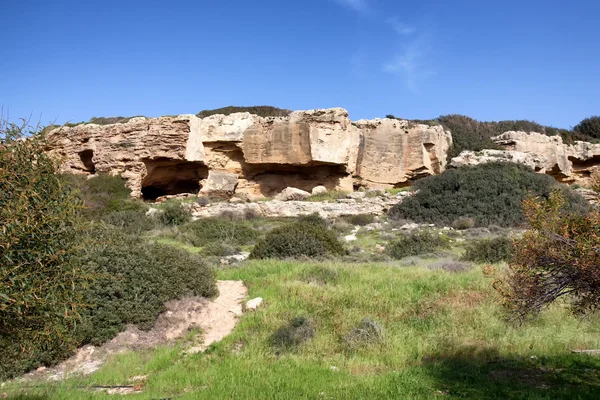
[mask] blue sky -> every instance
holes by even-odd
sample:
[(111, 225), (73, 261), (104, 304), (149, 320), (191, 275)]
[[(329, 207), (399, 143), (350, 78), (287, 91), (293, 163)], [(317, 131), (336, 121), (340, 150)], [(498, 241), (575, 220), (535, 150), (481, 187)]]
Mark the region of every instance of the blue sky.
[(0, 105), (11, 118), (28, 117), (43, 123), (87, 120), (93, 116), (136, 115), (154, 116), (187, 113), (230, 105), (272, 105), (293, 110), (342, 106), (349, 110), (351, 119), (382, 117), (388, 114), (409, 118), (429, 118), (452, 113), (465, 114), (481, 120), (527, 119), (568, 129), (587, 116), (600, 114), (600, 2), (583, 0), (429, 0), (415, 1), (385, 0), (225, 0), (216, 1), (94, 0), (2, 0), (0, 79)]

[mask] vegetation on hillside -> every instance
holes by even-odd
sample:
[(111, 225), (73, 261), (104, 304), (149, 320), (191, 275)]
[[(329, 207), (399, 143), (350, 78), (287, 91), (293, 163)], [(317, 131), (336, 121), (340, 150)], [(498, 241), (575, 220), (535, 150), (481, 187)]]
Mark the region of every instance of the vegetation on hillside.
[(538, 313), (559, 298), (567, 297), (575, 311), (579, 313), (590, 313), (600, 308), (600, 272), (598, 268), (600, 264), (600, 213), (596, 210), (584, 215), (570, 214), (562, 212), (567, 201), (559, 191), (551, 194), (548, 199), (528, 198), (524, 204), (525, 213), (530, 228), (521, 239), (515, 242), (514, 251), (510, 273), (506, 282), (505, 294), (507, 302), (518, 316), (523, 317)]
[[(592, 142), (600, 138), (600, 117), (591, 117), (583, 120), (571, 130), (545, 126), (532, 121), (524, 120), (511, 120), (483, 122), (464, 115), (451, 114), (428, 120), (411, 120), (411, 122), (432, 125), (441, 125), (452, 133), (453, 143), (448, 154), (449, 159), (458, 155), (464, 150), (479, 151), (485, 149), (497, 149), (501, 148), (490, 139), (508, 131), (538, 132), (550, 136), (560, 135), (565, 143), (571, 144), (578, 140)], [(387, 115), (388, 118), (402, 119), (391, 115)]]
[[(114, 395), (83, 389), (92, 386), (132, 385), (131, 378), (143, 375), (141, 398), (219, 399), (224, 398), (248, 399), (327, 398), (381, 399), (406, 398), (428, 400), (436, 398), (485, 399), (595, 399), (600, 389), (600, 358), (570, 353), (571, 349), (600, 349), (598, 316), (579, 320), (560, 305), (551, 307), (533, 321), (515, 325), (505, 319), (499, 294), (491, 287), (498, 274), (489, 269), (473, 268), (457, 274), (415, 266), (400, 268), (384, 264), (347, 265), (341, 262), (329, 262), (318, 264), (337, 273), (335, 284), (319, 284), (304, 278), (316, 268), (313, 262), (254, 260), (241, 267), (220, 270), (219, 279), (242, 280), (248, 285), (250, 298), (263, 297), (267, 305), (254, 312), (245, 313), (234, 332), (202, 354), (185, 356), (186, 340), (153, 350), (116, 355), (99, 371), (90, 377), (70, 378), (59, 385), (48, 383), (25, 389), (10, 385), (3, 388), (9, 395), (23, 393), (51, 398), (112, 399)], [(370, 334), (357, 336), (357, 327)]]
[[(77, 344), (69, 334), (79, 320), (84, 307), (83, 292), (91, 278), (88, 271), (81, 267), (78, 255), (79, 247), (85, 245), (81, 238), (87, 227), (81, 216), (81, 207), (79, 199), (62, 177), (56, 174), (57, 163), (43, 152), (45, 145), (44, 137), (36, 134), (36, 130), (2, 121), (0, 125), (0, 379), (7, 376), (7, 371), (21, 355), (37, 357), (43, 361), (56, 352), (70, 351)], [(23, 369), (13, 368), (17, 374)]]
[[(547, 175), (535, 173), (525, 166), (512, 163), (489, 163), (476, 166), (469, 166), (448, 170), (441, 174), (418, 180), (414, 185), (415, 194), (405, 199), (391, 208), (388, 214), (391, 219), (407, 219), (422, 223), (450, 226), (452, 222), (461, 217), (469, 217), (474, 219), (476, 226), (487, 226), (493, 224), (505, 227), (521, 225), (525, 220), (521, 207), (522, 201), (530, 194), (538, 196), (548, 196), (558, 185), (554, 179)], [(568, 208), (583, 213), (590, 207), (583, 199), (565, 186), (563, 190), (569, 198)]]
[(271, 106), (228, 106), (220, 108), (205, 110), (200, 111), (197, 115), (200, 118), (204, 118), (212, 115), (219, 114), (230, 115), (228, 114), (243, 112), (247, 112), (263, 117), (283, 117), (288, 116), (291, 112), (291, 110), (283, 109)]

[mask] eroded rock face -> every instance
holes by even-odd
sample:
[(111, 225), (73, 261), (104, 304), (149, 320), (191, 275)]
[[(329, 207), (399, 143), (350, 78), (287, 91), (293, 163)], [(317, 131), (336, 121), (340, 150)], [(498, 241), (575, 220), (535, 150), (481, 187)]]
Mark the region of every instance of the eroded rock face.
[(560, 136), (549, 136), (533, 132), (528, 133), (522, 132), (509, 131), (492, 139), (509, 151), (525, 153), (531, 155), (536, 161), (536, 170), (541, 173), (546, 173), (554, 176), (557, 180), (567, 182), (575, 182), (586, 184), (592, 172), (597, 169), (600, 164), (600, 144), (594, 144), (578, 141), (573, 145), (564, 144)]
[(397, 185), (421, 177), (440, 173), (445, 169), (447, 152), (452, 142), (451, 135), (440, 126), (431, 127), (427, 125), (415, 124), (406, 121), (391, 119), (376, 119), (374, 120), (360, 120), (355, 124), (360, 132), (361, 143), (359, 149), (356, 165), (356, 174), (367, 186), (388, 185)]
[(546, 168), (547, 160), (545, 156), (517, 151), (484, 149), (480, 151), (464, 151), (460, 153), (460, 155), (451, 159), (450, 166), (457, 168), (457, 167), (478, 165), (493, 162), (511, 162), (525, 165), (536, 171), (540, 171)]
[(363, 120), (354, 123), (349, 120), (347, 111), (340, 108), (297, 111), (286, 117), (261, 117), (247, 113), (215, 115), (201, 119), (193, 115), (155, 118), (135, 118), (126, 123), (106, 125), (89, 124), (55, 129), (49, 133), (49, 151), (61, 158), (63, 171), (86, 174), (107, 173), (126, 177), (133, 196), (154, 200), (159, 197), (187, 193), (198, 193), (204, 184), (210, 191), (220, 173), (229, 182), (237, 182), (236, 192), (258, 197), (272, 197), (287, 187), (293, 187), (310, 192), (319, 185), (329, 190), (352, 191), (356, 186), (377, 187), (392, 187), (419, 177), (440, 173), (444, 170), (447, 151), (451, 143), (451, 135), (439, 126), (416, 125), (405, 121), (387, 119)]

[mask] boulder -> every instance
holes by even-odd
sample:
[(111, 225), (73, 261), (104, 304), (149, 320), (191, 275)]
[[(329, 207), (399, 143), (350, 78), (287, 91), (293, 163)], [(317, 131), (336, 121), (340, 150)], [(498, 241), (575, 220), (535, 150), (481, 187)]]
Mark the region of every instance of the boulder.
[(312, 195), (317, 195), (324, 194), (328, 192), (327, 188), (324, 186), (320, 185), (314, 187), (311, 192)]
[(302, 200), (312, 195), (308, 192), (300, 189), (289, 187), (280, 192), (277, 196), (273, 200), (284, 201)]
[(216, 171), (209, 171), (208, 176), (200, 192), (202, 195), (226, 197), (231, 197), (234, 193), (238, 184), (238, 176), (232, 173)]

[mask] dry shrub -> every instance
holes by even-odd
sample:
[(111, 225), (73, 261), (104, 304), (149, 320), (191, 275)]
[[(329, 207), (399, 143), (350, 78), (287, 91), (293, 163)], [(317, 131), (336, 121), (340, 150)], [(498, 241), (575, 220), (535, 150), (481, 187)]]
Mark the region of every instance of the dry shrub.
[(525, 201), (523, 207), (530, 229), (519, 239), (515, 241), (513, 256), (510, 266), (510, 271), (505, 281), (496, 283), (497, 287), (505, 297), (506, 305), (520, 318), (537, 313), (559, 298), (567, 296), (571, 300), (574, 311), (582, 313), (594, 311), (600, 304), (600, 226), (600, 215), (598, 211), (593, 211), (587, 214), (564, 213), (565, 200), (560, 192), (553, 192), (547, 200), (530, 198)]

